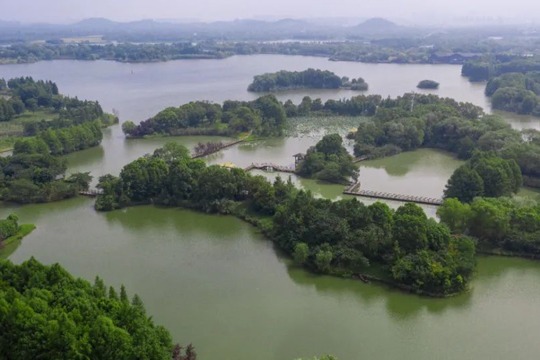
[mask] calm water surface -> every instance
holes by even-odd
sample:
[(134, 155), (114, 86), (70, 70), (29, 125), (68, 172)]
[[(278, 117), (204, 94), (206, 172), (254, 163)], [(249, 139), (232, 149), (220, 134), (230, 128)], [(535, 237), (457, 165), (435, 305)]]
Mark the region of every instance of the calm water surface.
[[(540, 312), (536, 300), (540, 295), (540, 263), (502, 258), (480, 258), (472, 292), (450, 299), (426, 299), (355, 281), (310, 275), (276, 254), (270, 242), (265, 240), (251, 227), (232, 217), (211, 216), (179, 209), (166, 209), (144, 206), (104, 214), (93, 212), (91, 199), (79, 198), (56, 204), (26, 206), (16, 209), (20, 217), (38, 224), (38, 229), (24, 240), (10, 257), (13, 262), (21, 262), (33, 256), (46, 263), (60, 262), (76, 275), (92, 279), (97, 273), (114, 286), (125, 284), (130, 291), (140, 293), (155, 321), (168, 327), (177, 341), (195, 342), (202, 359), (232, 358), (237, 359), (291, 359), (297, 356), (331, 352), (343, 359), (484, 359), (534, 359), (540, 349), (538, 338)], [(2, 216), (12, 209), (2, 209)]]
[[(14, 211), (25, 221), (38, 224), (37, 230), (22, 241), (4, 250), (3, 255), (18, 263), (33, 256), (46, 263), (59, 262), (74, 274), (92, 280), (97, 273), (111, 285), (125, 284), (129, 291), (141, 295), (149, 312), (157, 322), (169, 328), (177, 341), (194, 343), (202, 359), (259, 359), (278, 360), (331, 352), (344, 359), (532, 359), (539, 353), (540, 313), (536, 301), (540, 296), (540, 263), (507, 258), (480, 258), (472, 292), (450, 299), (426, 299), (350, 280), (315, 276), (293, 266), (251, 227), (234, 218), (200, 214), (180, 209), (167, 209), (145, 206), (103, 214), (93, 211), (93, 200), (80, 198), (53, 204), (0, 207), (0, 217)], [(273, 56), (238, 57), (218, 61), (203, 60), (148, 64), (124, 64), (101, 61), (95, 62), (57, 61), (0, 67), (0, 78), (26, 75), (57, 81), (62, 92), (88, 99), (98, 99), (106, 110), (118, 109), (122, 120), (141, 121), (167, 106), (175, 106), (193, 100), (252, 99), (256, 97), (245, 90), (254, 75), (282, 69), (300, 70), (310, 67), (331, 70), (342, 76), (364, 77), (370, 85), (370, 93), (394, 96), (413, 90), (418, 81), (427, 78), (439, 81), (442, 87), (434, 93), (481, 105), (489, 111), (489, 102), (483, 94), (484, 84), (472, 84), (460, 76), (460, 67), (448, 65), (380, 65), (326, 61), (320, 58)], [(361, 164), (361, 180), (365, 188), (435, 197), (441, 196), (445, 183), (460, 162), (444, 152), (421, 150)], [(118, 174), (123, 165), (171, 140), (190, 146), (210, 138), (192, 137), (125, 141), (118, 125), (107, 130), (102, 146), (67, 156), (70, 171), (90, 171), (96, 176), (108, 173)], [(210, 163), (232, 162), (242, 167), (254, 162), (272, 161), (284, 165), (292, 164), (292, 154), (303, 151), (316, 142), (321, 136), (300, 135), (296, 137), (266, 140), (231, 148), (208, 159)], [(293, 182), (321, 196), (336, 199), (341, 197), (342, 187), (294, 177)], [(324, 99), (350, 97), (350, 90), (283, 93), (279, 98), (299, 101), (307, 93)], [(540, 128), (538, 120), (502, 114), (516, 128)], [(435, 208), (425, 210), (434, 217)], [(276, 174), (261, 173), (271, 178)]]

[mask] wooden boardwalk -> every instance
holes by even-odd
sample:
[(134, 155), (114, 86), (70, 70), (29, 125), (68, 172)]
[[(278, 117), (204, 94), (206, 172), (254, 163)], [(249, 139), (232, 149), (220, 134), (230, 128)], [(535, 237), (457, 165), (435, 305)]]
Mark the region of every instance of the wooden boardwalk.
[(191, 158), (194, 159), (205, 157), (213, 154), (218, 152), (222, 150), (233, 146), (243, 142), (245, 141), (245, 138), (238, 140), (224, 144), (221, 146), (210, 152), (202, 154), (196, 155), (192, 154)]
[(95, 189), (88, 189), (90, 190), (80, 191), (79, 190), (79, 195), (91, 197), (96, 197), (104, 192), (101, 191), (103, 190)]
[(358, 157), (353, 160), (353, 163), (358, 163), (369, 159), (369, 157), (367, 156), (360, 156), (362, 157)]
[(409, 195), (391, 193), (374, 191), (370, 190), (364, 190), (360, 189), (360, 183), (354, 183), (343, 191), (343, 194), (365, 197), (380, 199), (397, 201), (404, 202), (411, 202), (421, 204), (438, 206), (442, 205), (443, 201), (442, 199)]
[(252, 164), (245, 168), (244, 170), (246, 171), (250, 171), (255, 169), (268, 171), (272, 171), (290, 173), (295, 173), (295, 167), (283, 166), (271, 163), (252, 163)]

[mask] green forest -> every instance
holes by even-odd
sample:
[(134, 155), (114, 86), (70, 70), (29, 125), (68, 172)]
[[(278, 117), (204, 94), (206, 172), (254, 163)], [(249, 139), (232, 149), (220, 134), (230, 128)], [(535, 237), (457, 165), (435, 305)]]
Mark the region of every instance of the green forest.
[(267, 136), (277, 136), (282, 135), (286, 119), (285, 111), (282, 104), (272, 95), (265, 95), (253, 101), (237, 101), (227, 100), (221, 105), (203, 101), (191, 102), (177, 108), (171, 107), (164, 109), (153, 117), (143, 121), (137, 125), (129, 121), (122, 124), (122, 128), (125, 134), (132, 137), (140, 137), (153, 134), (170, 135), (232, 135), (244, 132), (251, 132), (256, 135)]
[(12, 116), (4, 121), (16, 121), (17, 116), (26, 112), (32, 112), (40, 110), (52, 111), (55, 115), (54, 119), (44, 120), (34, 120), (24, 123), (23, 131), (14, 141), (12, 155), (0, 157), (0, 200), (19, 203), (34, 203), (56, 201), (76, 196), (80, 190), (87, 190), (92, 177), (87, 173), (78, 173), (65, 177), (67, 167), (66, 160), (59, 156), (99, 145), (103, 136), (101, 127), (112, 124), (118, 120), (105, 113), (97, 102), (80, 100), (59, 94), (57, 85), (50, 81), (36, 81), (29, 77), (23, 77), (0, 82), (2, 89), (7, 98), (2, 100)]
[(123, 285), (119, 291), (113, 287), (106, 287), (103, 281), (97, 276), (93, 285), (83, 279), (75, 278), (57, 264), (46, 266), (33, 258), (19, 265), (15, 265), (8, 261), (0, 261), (0, 333), (0, 359), (37, 359), (41, 358), (54, 359), (158, 359), (195, 360), (196, 356), (192, 346), (188, 347), (190, 353), (186, 354), (178, 346), (174, 347), (170, 335), (166, 329), (156, 325), (146, 313), (144, 305), (139, 296), (135, 295), (130, 299)]
[(442, 223), (447, 225), (453, 233), (460, 234), (466, 233), (475, 238), (480, 251), (492, 254), (519, 256), (529, 258), (540, 258), (540, 205), (534, 201), (523, 201), (505, 197), (501, 198), (484, 198), (478, 197), (469, 203), (461, 202), (454, 198), (447, 199), (437, 212)]
[(273, 73), (268, 73), (255, 76), (252, 83), (248, 87), (248, 91), (255, 92), (271, 92), (295, 89), (334, 89), (343, 88), (360, 91), (364, 91), (368, 89), (368, 85), (363, 78), (351, 79), (347, 77), (340, 77), (333, 72), (310, 68), (303, 71), (287, 71), (283, 70)]
[(540, 97), (540, 72), (517, 73), (506, 73), (496, 77), (491, 78), (486, 85), (485, 94), (491, 98), (493, 108), (525, 115), (529, 115), (540, 116)]
[(514, 159), (507, 160), (500, 157), (493, 153), (479, 152), (475, 152), (473, 156), (463, 165), (456, 169), (448, 181), (444, 194), (445, 198), (455, 198), (465, 202), (470, 202), (477, 197), (496, 197), (511, 196), (517, 193), (521, 187), (523, 181), (520, 169)]
[(301, 176), (314, 178), (328, 182), (339, 183), (347, 183), (352, 180), (356, 181), (358, 177), (358, 166), (355, 165), (352, 157), (347, 151), (343, 145), (343, 140), (339, 134), (326, 135), (314, 146), (309, 148), (303, 158), (297, 166), (296, 173)]
[(30, 138), (18, 141), (12, 155), (0, 158), (0, 200), (19, 203), (35, 203), (55, 201), (76, 196), (79, 191), (88, 189), (92, 177), (87, 173), (75, 173), (66, 178), (65, 174), (67, 167), (66, 160), (60, 157), (51, 155), (51, 151), (46, 142), (39, 138)]
[(33, 112), (44, 109), (52, 111), (57, 114), (58, 120), (51, 125), (56, 127), (65, 126), (67, 122), (71, 125), (79, 124), (90, 121), (100, 120), (106, 125), (110, 125), (113, 120), (105, 114), (97, 101), (90, 101), (67, 97), (60, 94), (57, 85), (53, 82), (40, 80), (36, 81), (30, 77), (12, 78), (6, 82), (4, 79), (0, 79), (0, 93), (4, 95), (0, 100), (0, 121), (10, 121), (26, 111)]
[(487, 80), (485, 91), (486, 96), (490, 97), (494, 109), (506, 111), (526, 115), (540, 116), (540, 60), (536, 57), (529, 58), (517, 57), (497, 57), (466, 62), (462, 68), (462, 75), (466, 76), (472, 81), (480, 81)]
[(65, 154), (99, 144), (102, 137), (101, 128), (112, 125), (118, 122), (118, 118), (110, 114), (105, 113), (97, 101), (80, 100), (60, 94), (57, 85), (50, 81), (35, 80), (30, 77), (21, 77), (8, 80), (0, 79), (0, 150), (9, 150), (13, 148), (18, 138), (37, 136), (45, 139), (50, 147), (53, 154)]

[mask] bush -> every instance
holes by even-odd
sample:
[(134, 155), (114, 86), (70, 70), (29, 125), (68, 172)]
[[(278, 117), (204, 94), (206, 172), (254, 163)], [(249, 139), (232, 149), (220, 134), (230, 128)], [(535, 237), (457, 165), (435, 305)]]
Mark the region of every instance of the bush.
[(438, 88), (440, 84), (438, 82), (431, 80), (422, 80), (417, 84), (417, 88), (424, 89), (436, 89)]

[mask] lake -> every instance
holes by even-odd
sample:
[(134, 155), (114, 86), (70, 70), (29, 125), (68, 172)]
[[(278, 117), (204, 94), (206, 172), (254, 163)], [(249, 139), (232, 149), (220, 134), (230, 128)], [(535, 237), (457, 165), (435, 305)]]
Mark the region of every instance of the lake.
[[(518, 259), (480, 256), (471, 292), (449, 299), (428, 299), (357, 281), (312, 275), (294, 266), (252, 227), (232, 217), (206, 215), (185, 210), (142, 206), (104, 214), (93, 211), (93, 199), (78, 198), (57, 203), (21, 206), (3, 205), (0, 209), (0, 217), (16, 211), (22, 221), (35, 223), (38, 227), (31, 235), (9, 249), (9, 258), (18, 264), (32, 256), (45, 263), (59, 262), (73, 274), (91, 280), (98, 274), (110, 285), (125, 284), (130, 294), (138, 293), (156, 322), (166, 326), (179, 343), (193, 342), (201, 359), (278, 360), (331, 353), (342, 359), (532, 359), (539, 353), (540, 311), (536, 301), (540, 296), (540, 263)], [(369, 93), (394, 96), (413, 90), (420, 79), (430, 78), (442, 84), (437, 94), (471, 102), (489, 109), (489, 101), (483, 94), (484, 84), (472, 84), (460, 76), (460, 67), (451, 65), (408, 65), (331, 62), (321, 58), (259, 55), (234, 57), (222, 60), (193, 60), (146, 64), (129, 64), (101, 61), (94, 62), (60, 61), (0, 66), (0, 77), (29, 76), (57, 81), (61, 92), (82, 98), (99, 100), (106, 110), (118, 109), (122, 120), (141, 121), (167, 106), (176, 106), (194, 100), (222, 101), (226, 99), (248, 100), (257, 97), (245, 90), (254, 75), (283, 69), (300, 70), (310, 67), (335, 71), (339, 76), (362, 77), (370, 84)], [(461, 162), (446, 153), (425, 149), (384, 159), (362, 162), (360, 178), (366, 188), (434, 197), (441, 196), (446, 180)], [(102, 146), (68, 155), (69, 171), (91, 171), (94, 176), (110, 173), (118, 174), (123, 165), (171, 140), (192, 147), (198, 142), (217, 138), (195, 137), (125, 140), (118, 125), (106, 130)], [(239, 166), (268, 161), (286, 165), (293, 162), (292, 155), (314, 144), (320, 136), (300, 133), (292, 137), (264, 140), (231, 148), (210, 157), (209, 163), (233, 162)], [(341, 197), (342, 187), (294, 177), (294, 182), (320, 196), (336, 199)], [(278, 97), (299, 102), (304, 95), (338, 99), (356, 94), (350, 91), (324, 91), (288, 92)], [(537, 119), (503, 115), (516, 128), (540, 128)], [(427, 213), (434, 217), (435, 208), (426, 207)], [(261, 173), (271, 178), (276, 174)]]

